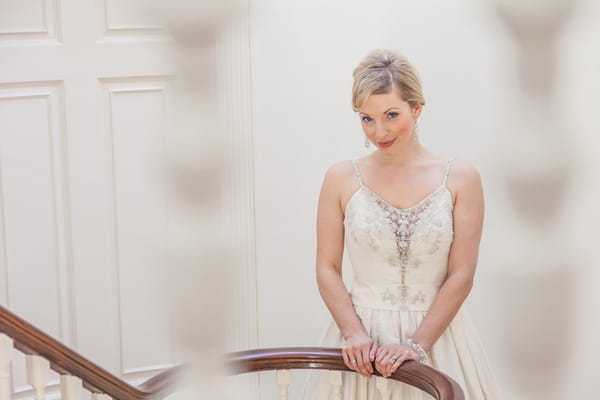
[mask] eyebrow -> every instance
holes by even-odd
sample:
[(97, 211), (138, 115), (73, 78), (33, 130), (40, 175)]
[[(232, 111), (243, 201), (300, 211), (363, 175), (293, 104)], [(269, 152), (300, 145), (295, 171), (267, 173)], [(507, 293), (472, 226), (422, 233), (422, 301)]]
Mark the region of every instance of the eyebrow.
[[(401, 108), (399, 107), (392, 107), (390, 108), (385, 111), (384, 110), (384, 114), (390, 111), (391, 110)], [(368, 116), (368, 114), (361, 112), (359, 113), (366, 116)]]

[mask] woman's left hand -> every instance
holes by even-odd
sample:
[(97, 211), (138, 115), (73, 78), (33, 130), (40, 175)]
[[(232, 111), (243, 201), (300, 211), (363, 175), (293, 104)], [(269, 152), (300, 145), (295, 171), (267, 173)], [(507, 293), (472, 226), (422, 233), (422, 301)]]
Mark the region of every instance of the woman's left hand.
[(382, 376), (388, 378), (405, 360), (414, 360), (419, 361), (419, 355), (409, 346), (401, 344), (387, 344), (389, 345), (384, 345), (378, 348), (375, 359), (375, 366)]

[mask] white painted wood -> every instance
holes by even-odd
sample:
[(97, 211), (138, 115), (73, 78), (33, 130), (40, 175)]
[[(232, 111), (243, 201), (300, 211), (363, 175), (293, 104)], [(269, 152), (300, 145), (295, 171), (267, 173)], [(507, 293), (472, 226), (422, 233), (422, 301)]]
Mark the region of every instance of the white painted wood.
[(342, 371), (329, 371), (329, 393), (331, 393), (331, 400), (342, 400)]
[(35, 400), (41, 400), (45, 399), (45, 394), (46, 386), (50, 379), (50, 365), (48, 360), (36, 355), (26, 355), (27, 382), (33, 387), (35, 394)]
[(12, 387), (11, 374), (11, 365), (13, 349), (13, 340), (5, 334), (0, 334), (0, 400), (10, 400), (11, 398)]
[(91, 396), (91, 400), (110, 400), (112, 399), (109, 395), (102, 393), (92, 393)]
[(279, 400), (288, 400), (288, 394), (289, 386), (291, 381), (290, 374), (289, 370), (276, 370), (277, 383), (279, 387)]
[[(158, 164), (153, 170), (148, 164), (162, 138), (158, 134), (164, 124), (168, 100), (154, 101), (164, 94), (164, 81), (172, 72), (165, 33), (131, 3), (113, 1), (3, 0), (0, 13), (0, 197), (0, 302), (53, 336), (117, 375), (134, 373), (140, 379), (154, 375), (157, 366), (171, 365), (168, 315), (158, 266), (160, 262), (160, 229), (147, 229), (150, 222), (164, 222), (166, 194), (156, 193), (153, 179), (161, 181)], [(29, 395), (24, 360), (21, 356), (13, 374), (13, 387), (23, 396)], [(122, 83), (134, 91), (114, 94), (116, 108), (109, 107), (108, 90)], [(119, 257), (127, 264), (117, 271)], [(97, 326), (103, 326), (106, 332), (99, 336)], [(149, 198), (134, 197), (133, 182), (136, 193)], [(155, 81), (163, 85), (154, 92)], [(135, 159), (146, 163), (129, 165)], [(143, 244), (152, 235), (154, 242)], [(115, 196), (114, 187), (122, 188)]]
[[(164, 174), (162, 170), (166, 119), (165, 111), (169, 105), (169, 86), (167, 77), (153, 77), (141, 79), (106, 79), (101, 81), (106, 94), (106, 109), (110, 119), (108, 136), (112, 161), (113, 181), (112, 189), (114, 222), (115, 276), (119, 284), (116, 303), (120, 305), (118, 310), (117, 333), (119, 339), (121, 374), (127, 374), (145, 367), (163, 364), (171, 360), (170, 348), (166, 345), (170, 343), (166, 292), (164, 288), (164, 260), (161, 251), (165, 233), (167, 199)], [(142, 333), (144, 326), (152, 327)], [(143, 285), (138, 281), (143, 276)]]
[[(224, 200), (226, 212), (226, 223), (236, 249), (234, 263), (236, 267), (231, 286), (231, 296), (235, 310), (235, 319), (231, 321), (227, 346), (229, 350), (234, 351), (259, 347), (258, 334), (258, 325), (257, 290), (255, 228), (256, 230), (254, 195), (254, 135), (252, 125), (252, 96), (250, 59), (250, 26), (248, 10), (220, 30), (217, 42), (218, 62), (218, 95), (221, 120), (228, 135), (228, 146), (232, 151), (230, 173), (225, 177), (229, 195)], [(240, 377), (239, 381), (247, 400), (258, 398), (259, 374), (247, 374)]]
[[(69, 211), (65, 204), (65, 196), (68, 184), (63, 173), (66, 161), (65, 137), (61, 122), (64, 114), (62, 85), (56, 81), (14, 84), (0, 84), (0, 199), (3, 209), (0, 234), (5, 256), (3, 260), (6, 273), (10, 279), (5, 298), (11, 309), (55, 337), (68, 343), (72, 342), (74, 332), (68, 320), (69, 306), (68, 276), (70, 253), (68, 224)], [(32, 300), (31, 290), (45, 302), (36, 305)], [(47, 282), (57, 282), (53, 286)]]
[(342, 375), (341, 371), (329, 371), (329, 381), (331, 397), (332, 400), (341, 400), (342, 396)]
[(60, 10), (58, 0), (27, 0), (25, 1), (3, 1), (1, 6), (2, 10), (0, 14), (0, 40), (16, 45), (26, 43), (39, 44), (56, 42), (59, 38), (59, 21), (58, 14)]
[(230, 171), (225, 180), (229, 195), (225, 199), (227, 214), (226, 224), (236, 246), (236, 274), (235, 287), (232, 293), (236, 308), (236, 319), (231, 330), (232, 337), (228, 344), (232, 351), (258, 347), (256, 262), (254, 232), (255, 228), (254, 209), (254, 177), (253, 136), (251, 106), (250, 41), (250, 31), (248, 14), (244, 14), (225, 26), (221, 31), (217, 41), (218, 63), (218, 85), (219, 113), (227, 135), (227, 146), (232, 152)]
[(374, 377), (375, 381), (375, 385), (380, 394), (382, 399), (384, 399), (389, 398), (389, 394), (388, 381), (386, 378), (376, 377)]
[(60, 386), (61, 400), (83, 400), (84, 391), (81, 379), (77, 377), (68, 375), (60, 375)]

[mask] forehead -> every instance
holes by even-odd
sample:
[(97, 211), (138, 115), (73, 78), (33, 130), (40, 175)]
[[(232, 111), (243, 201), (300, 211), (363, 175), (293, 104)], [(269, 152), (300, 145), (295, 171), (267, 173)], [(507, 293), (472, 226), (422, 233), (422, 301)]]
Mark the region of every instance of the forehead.
[(401, 98), (396, 91), (392, 91), (392, 92), (380, 94), (372, 94), (368, 96), (364, 104), (358, 111), (362, 113), (371, 115), (382, 114), (387, 110), (393, 107), (403, 108), (410, 107), (408, 103)]

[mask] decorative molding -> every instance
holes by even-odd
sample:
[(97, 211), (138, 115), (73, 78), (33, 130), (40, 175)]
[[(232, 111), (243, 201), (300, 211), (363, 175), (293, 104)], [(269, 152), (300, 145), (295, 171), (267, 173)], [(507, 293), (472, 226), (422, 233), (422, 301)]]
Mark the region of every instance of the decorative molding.
[(64, 94), (64, 83), (61, 81), (56, 83), (53, 92), (54, 101), (48, 103), (49, 127), (51, 132), (57, 131), (56, 137), (51, 141), (52, 145), (50, 158), (53, 166), (52, 175), (55, 204), (55, 221), (56, 239), (55, 246), (57, 258), (59, 298), (61, 303), (59, 310), (59, 318), (62, 332), (61, 338), (73, 348), (77, 348), (77, 334), (73, 250), (71, 223), (72, 219), (71, 214), (68, 153), (66, 131), (66, 110)]
[(6, 239), (4, 204), (4, 192), (2, 174), (2, 159), (0, 153), (0, 233), (1, 237), (0, 246), (0, 283), (2, 286), (3, 292), (0, 298), (1, 305), (8, 308), (9, 306), (9, 295), (8, 272), (8, 267), (6, 253), (7, 248)]
[(0, 30), (0, 45), (13, 45), (36, 44), (52, 44), (60, 42), (62, 36), (61, 31), (61, 18), (60, 20), (61, 10), (59, 0), (41, 0), (42, 14), (42, 25), (36, 29)]
[[(219, 104), (220, 113), (229, 141), (229, 148), (233, 149), (232, 164), (227, 180), (226, 216), (233, 240), (238, 250), (235, 261), (236, 279), (232, 296), (234, 300), (234, 321), (230, 321), (229, 336), (227, 346), (230, 350), (239, 350), (257, 348), (259, 344), (256, 252), (254, 172), (254, 140), (252, 118), (252, 97), (249, 10), (246, 11), (220, 30), (217, 42), (217, 65), (224, 66), (218, 70)], [(241, 377), (239, 384), (247, 398), (259, 399), (259, 378), (255, 375)]]
[(235, 319), (233, 326), (233, 336), (228, 345), (233, 351), (258, 347), (257, 279), (256, 272), (254, 195), (254, 158), (252, 116), (252, 109), (249, 19), (247, 13), (236, 18), (234, 22), (224, 27), (220, 33), (217, 46), (218, 64), (224, 67), (218, 70), (218, 82), (220, 97), (219, 102), (221, 118), (229, 140), (229, 147), (233, 149), (232, 165), (228, 180), (227, 216), (230, 229), (239, 252), (236, 262), (238, 279), (236, 288)]
[[(112, 271), (112, 280), (115, 284), (113, 295), (113, 307), (116, 318), (115, 329), (115, 343), (118, 347), (117, 354), (118, 354), (120, 375), (125, 377), (130, 374), (137, 374), (141, 371), (153, 371), (165, 368), (165, 366), (137, 368), (126, 368), (124, 359), (122, 299), (120, 260), (118, 226), (119, 228), (118, 205), (118, 196), (116, 184), (117, 180), (115, 161), (114, 120), (112, 115), (113, 109), (114, 96), (158, 92), (163, 93), (163, 103), (166, 101), (170, 76), (138, 76), (134, 77), (116, 77), (99, 79), (105, 91), (106, 99), (106, 108), (105, 115), (107, 130), (108, 148), (110, 164), (109, 171), (110, 189), (110, 203), (113, 223), (112, 229), (113, 235), (113, 255), (114, 259)], [(172, 353), (172, 347), (168, 350)]]
[(171, 40), (166, 30), (161, 26), (153, 24), (117, 24), (110, 21), (108, 0), (101, 1), (102, 9), (102, 32), (101, 37), (97, 42), (128, 41), (134, 42), (147, 41), (169, 41)]
[[(56, 274), (58, 286), (58, 300), (57, 309), (59, 321), (60, 339), (71, 346), (76, 348), (76, 331), (72, 245), (69, 182), (66, 136), (64, 93), (62, 81), (41, 81), (37, 82), (23, 82), (0, 84), (0, 101), (40, 98), (46, 100), (48, 118), (50, 174), (53, 206), (53, 220), (55, 236), (54, 248), (56, 259)], [(7, 264), (4, 258), (4, 274), (6, 281), (6, 303), (8, 307), (9, 278), (7, 274)], [(3, 257), (6, 257), (5, 230), (3, 221)]]

